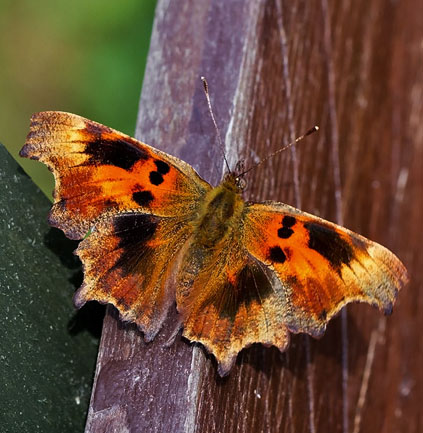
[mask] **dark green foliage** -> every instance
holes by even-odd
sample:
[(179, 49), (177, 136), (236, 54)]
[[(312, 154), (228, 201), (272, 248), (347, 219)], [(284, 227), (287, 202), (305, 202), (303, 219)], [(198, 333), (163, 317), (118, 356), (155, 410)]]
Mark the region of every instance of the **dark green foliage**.
[(93, 311), (90, 307), (77, 313), (72, 304), (73, 291), (81, 281), (81, 271), (79, 261), (72, 253), (78, 243), (66, 239), (60, 231), (47, 227), (47, 215), (51, 204), (0, 143), (0, 222), (1, 226), (0, 257), (0, 324), (1, 328), (0, 351), (0, 431), (5, 432), (62, 432), (82, 432), (89, 400), (98, 344), (98, 339), (88, 332), (84, 323), (84, 316), (93, 315)]

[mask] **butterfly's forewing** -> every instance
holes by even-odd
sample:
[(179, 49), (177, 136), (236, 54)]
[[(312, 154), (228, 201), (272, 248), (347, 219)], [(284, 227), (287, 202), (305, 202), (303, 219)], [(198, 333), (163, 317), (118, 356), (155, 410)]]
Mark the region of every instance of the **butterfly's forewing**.
[(44, 162), (54, 172), (56, 183), (53, 206), (49, 218), (50, 224), (63, 230), (69, 238), (78, 239), (85, 238), (76, 250), (84, 265), (84, 282), (75, 297), (77, 307), (92, 299), (115, 305), (124, 320), (133, 321), (144, 331), (147, 339), (152, 339), (157, 332), (175, 295), (169, 288), (168, 282), (176, 255), (192, 231), (191, 219), (195, 218), (201, 199), (210, 186), (198, 176), (192, 167), (180, 160), (140, 142), (128, 136), (97, 123), (72, 114), (60, 112), (43, 112), (34, 115), (31, 120), (31, 129), (21, 155)]
[(200, 178), (192, 167), (178, 159), (151, 147), (115, 130), (73, 114), (61, 112), (41, 112), (32, 116), (30, 131), (20, 155), (42, 161), (53, 171), (56, 183), (54, 194), (54, 202), (49, 219), (51, 225), (62, 229), (69, 238), (82, 239), (98, 217), (109, 211), (117, 212), (135, 209), (160, 216), (171, 217), (185, 215), (192, 212), (199, 199), (210, 187), (207, 183)]
[(390, 313), (398, 292), (408, 280), (406, 269), (397, 257), (384, 247), (344, 228), (293, 208), (285, 204), (269, 202), (261, 204), (251, 204), (247, 206), (246, 211), (244, 239), (247, 251), (274, 272), (278, 280), (274, 287), (278, 294), (285, 299), (282, 311), (285, 323), (292, 332), (306, 332), (314, 336), (319, 336), (324, 332), (327, 322), (346, 304), (353, 301), (367, 302), (378, 307), (386, 313)]

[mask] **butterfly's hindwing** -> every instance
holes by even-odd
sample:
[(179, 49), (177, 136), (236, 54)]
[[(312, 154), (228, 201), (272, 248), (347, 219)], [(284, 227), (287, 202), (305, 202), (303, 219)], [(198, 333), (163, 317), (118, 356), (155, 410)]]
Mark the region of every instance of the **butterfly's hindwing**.
[(219, 364), (219, 372), (222, 376), (228, 373), (239, 351), (255, 342), (261, 342), (268, 345), (275, 345), (282, 350), (286, 349), (289, 339), (282, 313), (283, 300), (274, 292), (268, 268), (249, 255), (242, 244), (239, 232), (235, 230), (231, 236), (225, 237), (219, 248), (213, 248), (193, 242), (183, 255), (179, 270), (176, 297), (178, 310), (181, 315), (184, 326), (183, 335), (193, 341), (201, 342), (208, 350), (214, 354)]
[(170, 278), (178, 252), (190, 236), (190, 225), (178, 218), (164, 218), (138, 212), (123, 213), (100, 219), (96, 224), (91, 234), (82, 241), (76, 251), (84, 266), (84, 283), (75, 295), (75, 305), (79, 307), (91, 300), (112, 304), (118, 309), (123, 320), (135, 322), (145, 334), (146, 340), (151, 340), (157, 334), (170, 306), (175, 300), (174, 288), (169, 285)]

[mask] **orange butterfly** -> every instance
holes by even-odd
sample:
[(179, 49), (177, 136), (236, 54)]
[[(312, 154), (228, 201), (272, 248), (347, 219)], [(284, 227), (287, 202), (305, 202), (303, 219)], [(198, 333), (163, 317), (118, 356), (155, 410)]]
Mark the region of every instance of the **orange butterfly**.
[(253, 203), (243, 201), (241, 179), (230, 171), (217, 187), (212, 187), (198, 175), (192, 167), (179, 159), (107, 127), (72, 114), (60, 112), (42, 112), (32, 116), (30, 133), (20, 155), (42, 161), (53, 171), (56, 181), (53, 206), (49, 216), (50, 225), (61, 228), (70, 239), (83, 239), (76, 251), (84, 266), (84, 282), (75, 295), (75, 303), (78, 308), (91, 300), (114, 304), (124, 321), (135, 322), (150, 342), (157, 334), (171, 305), (175, 302), (184, 328), (183, 335), (190, 340), (202, 343), (217, 359), (221, 376), (227, 374), (241, 349), (257, 342), (278, 347), (282, 352), (287, 348), (290, 332), (304, 332), (316, 337), (322, 335), (329, 320), (346, 304), (353, 301), (368, 302), (389, 314), (398, 292), (408, 280), (406, 269), (396, 256), (384, 247), (346, 229), (282, 203), (273, 202)]

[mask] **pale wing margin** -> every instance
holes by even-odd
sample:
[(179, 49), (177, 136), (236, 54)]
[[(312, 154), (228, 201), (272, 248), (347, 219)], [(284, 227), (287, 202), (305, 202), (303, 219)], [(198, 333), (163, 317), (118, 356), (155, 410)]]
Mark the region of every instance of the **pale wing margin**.
[(283, 312), (287, 326), (293, 332), (305, 332), (318, 337), (324, 332), (327, 322), (347, 303), (355, 301), (366, 302), (376, 306), (387, 314), (391, 312), (398, 292), (408, 281), (407, 271), (399, 259), (386, 248), (347, 229), (282, 203), (272, 202), (246, 204), (244, 243), (249, 253), (267, 266), (273, 271), (280, 283), (273, 286), (284, 301)]

